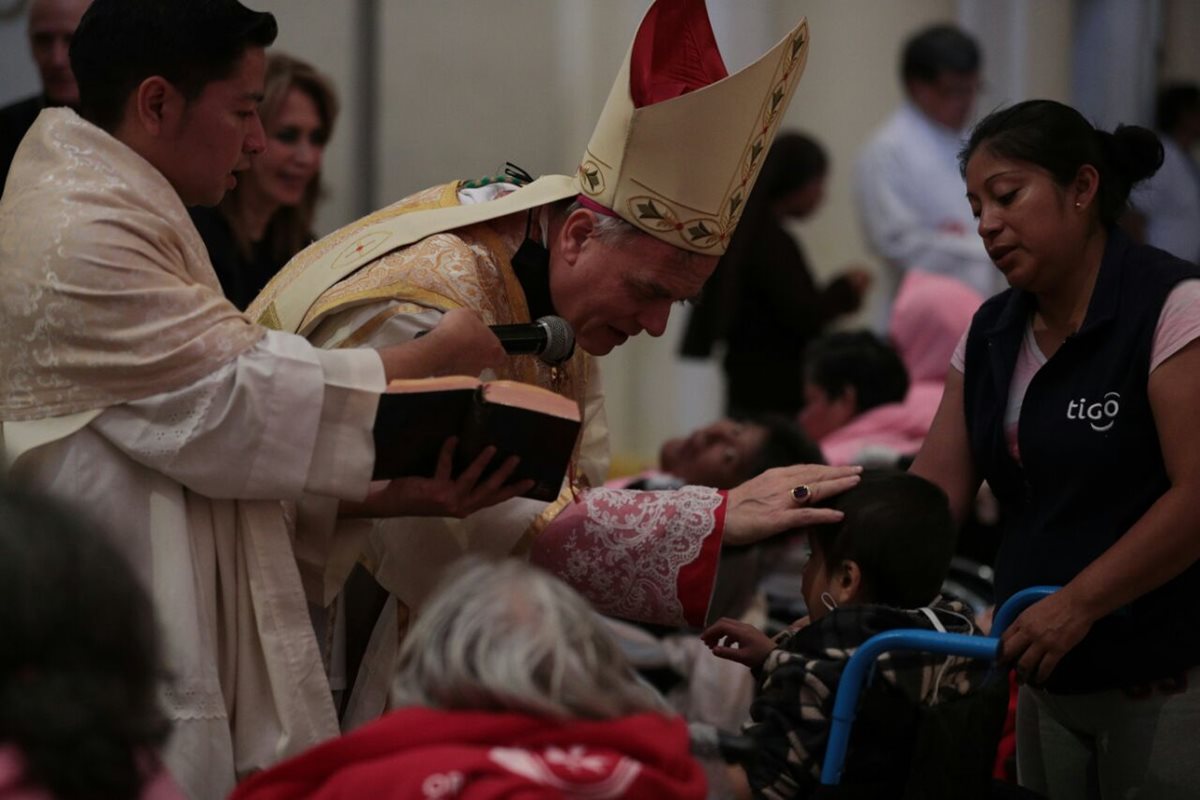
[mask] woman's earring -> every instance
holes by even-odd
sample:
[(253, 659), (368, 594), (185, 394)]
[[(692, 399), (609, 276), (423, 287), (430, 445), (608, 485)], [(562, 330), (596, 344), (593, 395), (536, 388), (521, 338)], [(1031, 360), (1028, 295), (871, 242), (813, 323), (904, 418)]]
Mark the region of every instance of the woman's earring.
[(837, 608), (837, 603), (830, 593), (826, 591), (819, 596), (822, 603), (827, 609), (831, 611)]
[(1077, 200), (1074, 204), (1074, 205), (1076, 209), (1080, 209), (1081, 207), (1081, 203), (1078, 201)]

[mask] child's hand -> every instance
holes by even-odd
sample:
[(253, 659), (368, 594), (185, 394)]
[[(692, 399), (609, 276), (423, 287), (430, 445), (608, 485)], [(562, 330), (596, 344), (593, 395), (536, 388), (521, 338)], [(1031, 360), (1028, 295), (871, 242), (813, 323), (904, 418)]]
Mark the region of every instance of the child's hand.
[(729, 618), (722, 618), (700, 634), (701, 638), (715, 656), (740, 663), (753, 669), (759, 669), (775, 646), (773, 640), (764, 633), (749, 624)]

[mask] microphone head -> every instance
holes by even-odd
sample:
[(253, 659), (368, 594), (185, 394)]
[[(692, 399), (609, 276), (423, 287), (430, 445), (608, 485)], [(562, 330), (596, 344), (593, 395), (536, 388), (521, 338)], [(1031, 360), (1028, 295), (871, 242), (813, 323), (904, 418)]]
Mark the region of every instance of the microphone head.
[(575, 344), (574, 332), (569, 323), (563, 318), (556, 316), (545, 316), (540, 318), (535, 322), (546, 332), (547, 338), (545, 346), (539, 354), (539, 358), (548, 364), (555, 365), (562, 363), (572, 356)]

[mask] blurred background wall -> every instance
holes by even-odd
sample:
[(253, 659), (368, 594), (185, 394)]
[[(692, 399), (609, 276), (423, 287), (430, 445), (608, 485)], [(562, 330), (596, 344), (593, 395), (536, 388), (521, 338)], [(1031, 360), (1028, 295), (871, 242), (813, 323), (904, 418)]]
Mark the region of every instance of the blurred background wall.
[[(326, 233), (368, 211), (436, 182), (496, 173), (510, 160), (534, 174), (573, 171), (648, 0), (246, 0), (248, 5), (275, 13), (282, 28), (277, 47), (312, 62), (331, 77), (341, 92), (343, 112), (326, 157), (328, 196), (318, 218), (319, 232)], [(804, 128), (826, 144), (832, 160), (828, 200), (801, 232), (819, 278), (856, 261), (878, 269), (863, 241), (850, 196), (854, 157), (872, 132), (902, 101), (897, 71), (900, 43), (915, 30), (938, 21), (956, 22), (977, 35), (983, 49), (985, 89), (976, 111), (981, 114), (1003, 103), (1038, 96), (1070, 102), (1099, 123), (1149, 122), (1154, 87), (1161, 78), (1200, 80), (1200, 1), (1186, 0), (709, 0), (710, 17), (730, 71), (742, 67), (777, 41), (803, 15), (810, 22), (811, 44), (807, 69), (788, 112), (784, 127)], [(654, 457), (659, 441), (719, 416), (723, 394), (716, 362), (681, 361), (675, 354), (687, 311), (680, 308), (663, 338), (638, 337), (603, 360), (617, 466), (626, 470)], [(38, 90), (25, 36), (24, 0), (0, 0), (0, 105)]]

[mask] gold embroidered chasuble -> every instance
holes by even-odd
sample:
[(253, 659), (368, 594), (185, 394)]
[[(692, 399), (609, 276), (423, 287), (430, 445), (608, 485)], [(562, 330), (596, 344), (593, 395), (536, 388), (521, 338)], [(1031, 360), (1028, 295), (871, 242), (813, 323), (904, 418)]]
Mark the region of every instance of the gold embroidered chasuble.
[[(601, 483), (607, 470), (607, 429), (595, 366), (590, 356), (579, 349), (567, 363), (553, 368), (532, 356), (511, 357), (494, 377), (536, 384), (577, 401), (585, 421), (568, 476), (558, 498), (550, 504), (519, 497), (461, 520), (446, 518), (415, 518), (341, 521), (337, 538), (339, 556), (314, 566), (300, 563), (310, 589), (323, 583), (321, 602), (333, 604), (355, 560), (362, 560), (391, 595), (375, 627), (342, 723), (347, 729), (377, 717), (384, 710), (397, 648), (409, 615), (435, 587), (445, 566), (467, 553), (501, 556), (527, 551), (531, 540), (584, 487)], [(371, 262), (315, 299), (301, 325), (313, 343), (326, 348), (377, 346), (387, 327), (424, 312), (444, 312), (461, 306), (476, 310), (487, 324), (509, 324), (530, 321), (525, 296), (509, 260), (523, 240), (527, 214), (520, 213), (429, 236)], [(343, 247), (366, 225), (415, 210), (457, 205), (457, 182), (420, 192), (334, 233), (297, 255), (253, 303), (247, 313), (270, 322), (266, 312), (279, 292), (330, 251)], [(301, 554), (309, 547), (302, 534), (296, 549)], [(314, 543), (319, 552), (328, 551), (328, 542)]]
[[(532, 553), (604, 611), (666, 624), (703, 621), (718, 558), (724, 496), (712, 489), (693, 487), (677, 493), (618, 492), (601, 488), (608, 465), (608, 433), (597, 363), (580, 349), (566, 364), (552, 368), (531, 355), (511, 357), (495, 377), (533, 383), (578, 401), (583, 412), (583, 426), (568, 478), (558, 498), (549, 505), (519, 497), (464, 519), (418, 518), (341, 522), (339, 542), (363, 542), (354, 556), (333, 559), (324, 566), (324, 602), (333, 601), (356, 557), (362, 560), (391, 595), (374, 631), (342, 723), (349, 729), (382, 713), (398, 642), (409, 615), (435, 587), (445, 567), (467, 552), (495, 556)], [(314, 299), (299, 325), (317, 345), (329, 348), (375, 346), (408, 338), (434, 322), (428, 315), (464, 306), (477, 311), (486, 324), (513, 324), (531, 320), (525, 294), (509, 260), (523, 241), (527, 225), (526, 211), (436, 233), (377, 258)], [(364, 227), (392, 215), (458, 202), (457, 182), (421, 192), (336, 232), (297, 255), (247, 311), (267, 321), (278, 293), (308, 271), (329, 263), (329, 253), (346, 249)], [(554, 543), (543, 554), (542, 541)]]
[[(520, 213), (432, 235), (374, 261), (320, 296), (304, 319), (302, 327), (313, 331), (309, 338), (325, 347), (360, 346), (392, 316), (435, 310), (443, 312), (464, 307), (476, 310), (487, 325), (513, 324), (532, 321), (525, 294), (509, 260), (523, 240), (527, 214)], [(580, 349), (564, 364), (552, 367), (533, 356), (512, 357), (495, 373), (495, 377), (539, 385), (585, 405), (591, 357)], [(353, 330), (343, 330), (338, 323), (339, 314), (353, 308), (383, 302), (387, 305)], [(419, 205), (432, 192), (443, 202), (457, 183), (424, 192), (410, 199)], [(304, 252), (288, 266), (303, 270), (308, 253)], [(410, 209), (407, 200), (384, 211), (395, 213)], [(336, 239), (353, 233), (344, 229), (330, 238)]]
[[(371, 262), (318, 297), (300, 324), (315, 344), (328, 348), (372, 346), (372, 338), (393, 320), (430, 311), (444, 312), (461, 306), (477, 311), (486, 324), (497, 325), (531, 321), (525, 294), (509, 260), (523, 240), (528, 215), (523, 212), (428, 236)], [(407, 606), (416, 606), (432, 588), (444, 565), (465, 552), (503, 554), (526, 551), (531, 538), (583, 488), (601, 484), (608, 468), (607, 429), (596, 367), (591, 357), (579, 348), (568, 362), (553, 368), (533, 356), (511, 357), (494, 377), (538, 385), (577, 401), (585, 419), (568, 478), (558, 498), (548, 505), (521, 497), (464, 521), (444, 519), (410, 519), (376, 522), (368, 549), (377, 578)], [(248, 309), (248, 314), (268, 320), (273, 297), (329, 252), (345, 246), (363, 228), (381, 220), (419, 210), (457, 205), (459, 184), (455, 182), (417, 193), (329, 235), (295, 257)], [(345, 571), (326, 574), (325, 601), (339, 592)]]

